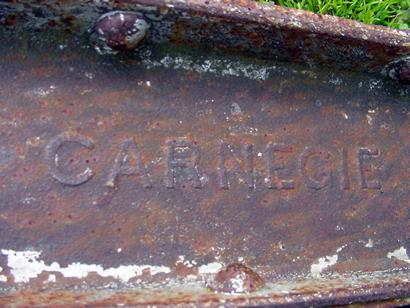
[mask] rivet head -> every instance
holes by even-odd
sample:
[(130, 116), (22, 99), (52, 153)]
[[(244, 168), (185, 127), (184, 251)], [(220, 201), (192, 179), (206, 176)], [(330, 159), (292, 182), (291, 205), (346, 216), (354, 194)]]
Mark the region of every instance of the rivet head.
[(217, 292), (233, 294), (239, 294), (250, 293), (258, 290), (262, 288), (265, 284), (263, 279), (254, 271), (248, 267), (242, 264), (238, 263), (234, 263), (227, 266), (219, 271), (216, 275), (214, 279), (208, 286), (211, 289)]
[(149, 27), (150, 27), (147, 21), (137, 14), (132, 12), (120, 11), (113, 11), (115, 12), (110, 12), (103, 15), (99, 18), (92, 30), (93, 39), (95, 42), (95, 49), (101, 53), (111, 53), (120, 50), (132, 50), (139, 46), (147, 35)]
[(390, 63), (383, 71), (383, 74), (388, 76), (393, 79), (404, 83), (406, 84), (410, 84), (410, 56), (403, 58)]

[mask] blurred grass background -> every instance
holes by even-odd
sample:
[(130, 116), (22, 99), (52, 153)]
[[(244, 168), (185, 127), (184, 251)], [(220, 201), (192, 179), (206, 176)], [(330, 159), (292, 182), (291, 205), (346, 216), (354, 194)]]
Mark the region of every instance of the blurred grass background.
[(262, 1), (292, 8), (308, 10), (316, 13), (333, 15), (356, 20), (369, 24), (382, 25), (400, 29), (410, 29), (410, 0), (325, 0), (260, 0)]

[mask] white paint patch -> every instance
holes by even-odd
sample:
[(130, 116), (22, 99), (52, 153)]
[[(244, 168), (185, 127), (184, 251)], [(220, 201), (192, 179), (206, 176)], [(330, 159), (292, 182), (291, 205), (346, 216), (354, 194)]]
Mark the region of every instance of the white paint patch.
[[(7, 277), (3, 275), (0, 275), (0, 282), (7, 282)], [(3, 270), (2, 266), (1, 268), (0, 266), (0, 272), (4, 271)]]
[(56, 88), (56, 86), (55, 85), (51, 85), (47, 88), (40, 88), (36, 89), (33, 91), (35, 96), (40, 97), (45, 97), (53, 93)]
[(318, 262), (311, 265), (311, 272), (312, 276), (317, 278), (321, 276), (322, 271), (329, 267), (334, 265), (336, 264), (338, 259), (338, 255), (336, 254), (332, 256), (326, 256), (318, 259)]
[(230, 279), (230, 280), (232, 284), (232, 294), (240, 294), (245, 292), (244, 279), (246, 278), (241, 276), (243, 275), (238, 275), (233, 278)]
[(336, 85), (337, 85), (337, 86), (342, 84), (343, 82), (344, 81), (340, 78), (335, 76), (334, 75), (333, 73), (330, 79), (329, 78), (329, 83)]
[(179, 255), (177, 260), (175, 264), (178, 265), (178, 264), (182, 264), (187, 267), (191, 268), (192, 267), (196, 264), (196, 261), (195, 260), (189, 261), (191, 260), (185, 260), (185, 256), (181, 255)]
[(240, 61), (213, 59), (195, 59), (189, 56), (169, 55), (164, 56), (162, 59), (151, 59), (151, 52), (141, 53), (141, 61), (147, 68), (162, 67), (178, 69), (191, 70), (201, 73), (219, 73), (224, 76), (242, 76), (256, 80), (265, 80), (269, 78), (271, 72), (277, 70), (277, 66), (273, 66), (250, 64), (245, 64)]
[(239, 104), (237, 103), (232, 103), (231, 106), (231, 114), (234, 115), (238, 115), (242, 113), (242, 111)]
[(214, 274), (218, 272), (224, 266), (220, 263), (216, 262), (213, 262), (208, 264), (202, 265), (198, 268), (198, 273), (202, 275), (205, 274)]
[(90, 273), (96, 273), (102, 277), (112, 277), (127, 283), (129, 280), (142, 274), (144, 270), (150, 270), (151, 275), (155, 275), (159, 273), (170, 273), (170, 268), (165, 266), (139, 265), (122, 265), (116, 268), (112, 267), (104, 270), (103, 265), (74, 263), (70, 264), (66, 267), (62, 267), (56, 262), (54, 262), (50, 265), (46, 265), (44, 261), (39, 259), (41, 252), (33, 251), (17, 251), (2, 249), (1, 252), (8, 257), (8, 265), (16, 283), (27, 283), (31, 278), (35, 278), (43, 272), (60, 272), (64, 277), (75, 278), (85, 278)]
[(368, 241), (365, 245), (366, 248), (372, 248), (374, 244), (373, 240), (372, 239), (368, 239)]
[(336, 250), (337, 253), (341, 252), (343, 249), (347, 247), (347, 244), (345, 244), (343, 245)]
[(90, 80), (94, 79), (95, 75), (93, 73), (89, 72), (85, 72), (84, 74), (86, 78), (90, 79)]
[(368, 124), (371, 125), (373, 124), (373, 120), (374, 120), (370, 115), (366, 115), (367, 121)]
[(56, 276), (52, 274), (50, 274), (47, 280), (48, 282), (55, 283), (56, 281)]
[(407, 263), (410, 263), (410, 259), (405, 248), (403, 246), (397, 249), (392, 252), (390, 252), (387, 254), (387, 258), (391, 258), (393, 257), (401, 261), (403, 261)]
[(185, 281), (190, 282), (198, 281), (197, 280), (198, 277), (195, 275), (190, 274), (185, 277)]
[(36, 201), (36, 200), (35, 198), (31, 196), (27, 196), (26, 198), (22, 200), (22, 203), (25, 204), (31, 204), (32, 201)]

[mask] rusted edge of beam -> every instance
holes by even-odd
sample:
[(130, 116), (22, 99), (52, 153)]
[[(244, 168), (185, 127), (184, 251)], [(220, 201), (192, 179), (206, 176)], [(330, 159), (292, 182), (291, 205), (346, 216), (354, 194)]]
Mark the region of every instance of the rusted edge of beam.
[(50, 29), (59, 27), (76, 33), (86, 33), (103, 13), (115, 10), (125, 10), (137, 12), (145, 17), (151, 25), (148, 40), (155, 43), (162, 42), (170, 42), (238, 53), (260, 58), (297, 62), (313, 66), (324, 65), (344, 69), (384, 74), (398, 80), (410, 81), (410, 31), (398, 30), (382, 26), (367, 25), (359, 22), (327, 15), (315, 14), (307, 11), (291, 9), (249, 0), (125, 0), (91, 1), (73, 1), (45, 0), (40, 5), (37, 1), (25, 0), (12, 3), (0, 4), (0, 13), (6, 6), (6, 10), (0, 18), (0, 24), (13, 25), (23, 24), (27, 27)]
[[(307, 11), (291, 9), (278, 6), (260, 3), (250, 0), (228, 0), (223, 1), (193, 0), (188, 1), (180, 0), (121, 0), (115, 3), (116, 8), (142, 11), (151, 18), (154, 25), (151, 38), (156, 41), (170, 41), (232, 51), (237, 51), (258, 57), (321, 65), (323, 64), (346, 69), (374, 72), (381, 72), (390, 63), (410, 56), (410, 31), (398, 30), (382, 26), (367, 25), (362, 23), (333, 16), (315, 14)], [(165, 26), (171, 25), (171, 29), (167, 31), (159, 30)]]
[[(281, 307), (297, 307), (330, 306), (377, 302), (380, 307), (391, 307), (393, 299), (398, 301), (407, 302), (410, 294), (409, 288), (410, 284), (406, 279), (408, 272), (398, 272), (394, 273), (385, 273), (381, 276), (375, 275), (354, 275), (350, 282), (346, 277), (338, 279), (324, 279), (320, 281), (305, 282), (298, 286), (285, 293), (271, 292), (264, 292), (256, 294), (232, 295), (212, 292), (204, 288), (181, 288), (143, 289), (94, 289), (72, 290), (52, 289), (39, 291), (35, 290), (20, 290), (0, 297), (0, 305), (32, 306), (43, 305), (67, 305), (75, 302), (84, 305), (109, 306), (122, 305), (126, 306), (145, 305), (179, 305), (196, 303), (198, 305), (210, 305), (223, 304), (228, 306), (258, 306)], [(383, 301), (387, 301), (386, 306), (383, 305)]]

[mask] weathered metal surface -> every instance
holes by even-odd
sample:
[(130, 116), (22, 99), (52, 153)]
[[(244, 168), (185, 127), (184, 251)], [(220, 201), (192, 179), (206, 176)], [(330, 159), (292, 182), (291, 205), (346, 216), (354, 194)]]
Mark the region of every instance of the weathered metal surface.
[(197, 0), (191, 1), (171, 0), (63, 1), (37, 1), (23, 0), (12, 5), (8, 4), (0, 8), (4, 12), (1, 22), (9, 27), (22, 25), (41, 30), (52, 28), (63, 28), (68, 31), (82, 33), (92, 26), (101, 14), (118, 9), (137, 12), (153, 25), (147, 40), (157, 43), (170, 42), (198, 46), (203, 48), (220, 49), (264, 58), (290, 61), (313, 65), (326, 65), (340, 68), (370, 72), (381, 72), (391, 63), (410, 55), (410, 32), (379, 26), (372, 26), (349, 20), (271, 5), (256, 2), (252, 0), (230, 1), (219, 1)]
[(410, 32), (390, 29), (385, 27), (369, 26), (354, 21), (342, 19), (336, 17), (319, 15), (304, 11), (297, 11), (281, 7), (261, 4), (251, 0), (239, 1), (216, 1), (198, 0), (194, 1), (132, 0), (119, 1), (119, 7), (144, 10), (147, 17), (154, 16), (152, 23), (154, 24), (152, 38), (156, 41), (162, 41), (167, 40), (206, 47), (246, 53), (246, 54), (265, 58), (320, 65), (330, 65), (348, 69), (356, 69), (376, 72), (380, 72), (385, 64), (395, 60), (401, 56), (410, 54)]
[(0, 28), (0, 188), (0, 305), (69, 305), (208, 304), (243, 305), (266, 304), (291, 305), (326, 305), (406, 297), (410, 297), (410, 212), (410, 117), (409, 86), (375, 76), (246, 58), (166, 44), (146, 45), (131, 53), (101, 56), (90, 45), (87, 32), (63, 33), (61, 29), (33, 32), (26, 29), (34, 24), (24, 23)]

